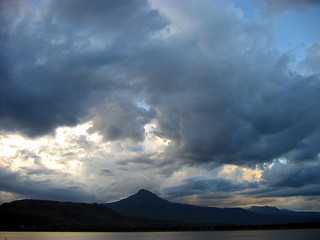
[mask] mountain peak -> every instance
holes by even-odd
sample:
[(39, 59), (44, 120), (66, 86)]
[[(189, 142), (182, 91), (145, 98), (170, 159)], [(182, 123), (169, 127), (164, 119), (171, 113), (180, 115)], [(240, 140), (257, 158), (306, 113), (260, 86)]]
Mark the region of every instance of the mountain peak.
[(150, 196), (159, 197), (154, 193), (152, 193), (152, 192), (145, 189), (141, 189), (134, 195), (139, 195)]
[(168, 203), (168, 201), (161, 198), (156, 195), (156, 194), (149, 191), (145, 189), (140, 189), (136, 194), (132, 195), (125, 199), (119, 201), (119, 203), (134, 204), (146, 204), (151, 205), (160, 204), (164, 204)]
[(253, 206), (247, 210), (249, 210), (249, 211), (262, 214), (283, 214), (283, 212), (279, 209), (275, 207), (267, 206)]

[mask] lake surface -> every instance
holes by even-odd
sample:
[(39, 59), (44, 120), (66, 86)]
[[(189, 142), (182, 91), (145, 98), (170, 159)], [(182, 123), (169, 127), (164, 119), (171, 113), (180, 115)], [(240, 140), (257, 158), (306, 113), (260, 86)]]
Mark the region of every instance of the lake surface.
[(60, 239), (69, 240), (192, 240), (196, 239), (201, 240), (222, 240), (226, 239), (231, 240), (282, 240), (286, 239), (295, 240), (320, 240), (320, 229), (304, 229), (302, 230), (265, 230), (253, 231), (255, 230), (247, 231), (226, 231), (204, 232), (164, 232), (132, 233), (79, 233), (72, 232), (68, 233), (62, 232), (0, 232), (0, 240), (56, 240)]

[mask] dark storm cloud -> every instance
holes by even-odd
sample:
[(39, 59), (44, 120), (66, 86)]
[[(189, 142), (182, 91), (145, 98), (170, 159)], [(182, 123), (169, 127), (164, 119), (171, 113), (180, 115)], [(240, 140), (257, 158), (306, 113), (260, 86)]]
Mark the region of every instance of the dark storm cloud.
[[(32, 6), (31, 2), (15, 2), (3, 1), (1, 15), (1, 30), (0, 41), (1, 45), (0, 66), (1, 78), (0, 103), (0, 120), (2, 129), (19, 132), (32, 137), (49, 133), (57, 127), (63, 125), (73, 125), (78, 123), (91, 113), (92, 106), (99, 104), (115, 91), (130, 88), (129, 80), (120, 81), (113, 73), (112, 67), (123, 64), (130, 59), (130, 55), (150, 33), (163, 27), (165, 23), (157, 11), (151, 9), (146, 1), (98, 1), (94, 2), (82, 1), (53, 1), (48, 5)], [(104, 133), (112, 140), (120, 139), (126, 137), (141, 140), (143, 136), (142, 125), (149, 120), (140, 120), (135, 124), (124, 126), (118, 121), (114, 124), (110, 122)], [(139, 107), (133, 106), (130, 92), (126, 103), (118, 99), (106, 99), (110, 102), (114, 102), (124, 109), (119, 108), (118, 112), (122, 112), (119, 117), (132, 118), (125, 114), (126, 109), (132, 109), (137, 112)], [(39, 15), (39, 19), (27, 13), (38, 8), (43, 8)], [(132, 119), (143, 118), (136, 112)]]
[(266, 168), (262, 173), (261, 179), (260, 181), (261, 185), (257, 189), (253, 190), (247, 190), (240, 194), (248, 196), (259, 197), (281, 197), (304, 196), (319, 196), (320, 194), (319, 188), (320, 184), (319, 170), (320, 166), (317, 162), (309, 162), (302, 164), (282, 163), (278, 162), (273, 164), (271, 168)]
[[(257, 183), (249, 182), (237, 182), (222, 178), (213, 179), (202, 177), (192, 177), (184, 180), (183, 183), (177, 186), (166, 188), (163, 190), (164, 194), (170, 197), (181, 197), (195, 194), (199, 194), (201, 199), (201, 195), (208, 193), (217, 193), (219, 197), (225, 197), (226, 195), (219, 196), (222, 194), (230, 193), (247, 189), (257, 188)], [(202, 197), (205, 198), (205, 196)]]
[[(218, 164), (230, 163), (244, 165), (253, 165), (269, 161), (284, 154), (295, 151), (296, 160), (305, 160), (306, 154), (310, 154), (309, 159), (315, 158), (318, 152), (315, 139), (319, 128), (319, 107), (316, 103), (320, 100), (319, 89), (319, 76), (303, 77), (289, 70), (290, 57), (283, 56), (262, 51), (252, 52), (252, 55), (237, 53), (232, 59), (224, 60), (215, 57), (215, 50), (212, 58), (208, 58), (198, 49), (193, 46), (199, 46), (199, 42), (184, 46), (177, 46), (173, 41), (172, 46), (162, 46), (154, 52), (148, 52), (147, 56), (151, 55), (154, 63), (160, 63), (153, 66), (149, 64), (137, 67), (143, 67), (142, 72), (147, 77), (145, 83), (150, 89), (147, 103), (157, 111), (157, 120), (160, 125), (159, 136), (171, 139), (172, 152), (177, 158), (188, 159), (194, 162), (208, 162), (212, 161)], [(189, 58), (185, 57), (185, 49), (189, 49), (194, 54)], [(227, 44), (222, 37), (220, 45)], [(201, 62), (204, 57), (207, 63)]]
[[(94, 201), (96, 197), (87, 193), (80, 187), (75, 185), (73, 187), (72, 184), (68, 186), (64, 184), (53, 184), (49, 181), (35, 181), (31, 180), (27, 177), (23, 177), (17, 173), (14, 173), (9, 171), (5, 171), (5, 169), (0, 169), (0, 191), (14, 193), (18, 194), (23, 197), (28, 198), (50, 200), (75, 201), (79, 202), (80, 201)], [(45, 173), (44, 171), (40, 171), (41, 175)], [(51, 174), (55, 174), (52, 171)]]
[(89, 2), (85, 0), (70, 0), (68, 1), (52, 1), (49, 9), (53, 9), (52, 13), (57, 18), (65, 18), (69, 24), (73, 24), (78, 27), (84, 27), (95, 28), (95, 30), (103, 31), (103, 34), (111, 32), (115, 41), (115, 45), (119, 41), (125, 44), (121, 47), (130, 47), (131, 40), (135, 46), (137, 39), (142, 39), (156, 30), (162, 29), (166, 24), (165, 19), (160, 16), (158, 11), (151, 9), (151, 8), (147, 0), (129, 0), (107, 1), (94, 0)]
[(238, 194), (242, 195), (249, 196), (256, 198), (261, 198), (268, 197), (266, 198), (283, 197), (300, 197), (298, 196), (305, 197), (313, 197), (317, 198), (320, 196), (320, 192), (319, 189), (320, 185), (318, 184), (313, 184), (315, 185), (311, 185), (299, 187), (291, 187), (287, 188), (281, 187), (270, 187), (262, 188), (264, 187), (259, 188), (256, 190), (249, 190)]
[[(267, 24), (245, 20), (241, 11), (233, 6), (231, 1), (219, 1), (218, 5), (206, 0), (201, 5), (195, 2), (175, 1), (170, 3), (179, 11), (177, 19), (181, 21), (177, 27), (157, 11), (152, 9), (147, 0), (105, 1), (81, 1), (52, 1), (39, 7), (45, 8), (38, 17), (30, 19), (13, 7), (13, 13), (20, 14), (20, 19), (10, 22), (12, 15), (2, 14), (0, 69), (1, 76), (0, 103), (0, 121), (2, 129), (21, 132), (29, 136), (37, 136), (48, 133), (60, 125), (73, 125), (85, 120), (93, 120), (93, 126), (90, 131), (97, 131), (103, 135), (106, 141), (118, 141), (129, 138), (135, 142), (143, 141), (145, 137), (144, 126), (153, 119), (158, 125), (155, 134), (171, 141), (163, 157), (182, 164), (189, 163), (193, 164), (213, 162), (217, 165), (232, 164), (254, 167), (280, 157), (286, 157), (297, 163), (317, 159), (320, 130), (320, 84), (319, 75), (301, 75), (291, 69), (292, 60), (289, 55), (280, 53), (272, 47), (272, 30)], [(314, 68), (317, 58), (309, 54), (307, 65)], [(220, 191), (218, 182), (211, 182)], [(152, 161), (141, 159), (145, 164)]]
[[(0, 110), (0, 117), (1, 127), (7, 130), (18, 131), (30, 136), (35, 136), (44, 134), (49, 132), (59, 125), (71, 125), (77, 123), (78, 119), (81, 115), (81, 107), (79, 101), (86, 98), (88, 94), (88, 82), (83, 79), (83, 71), (70, 68), (62, 63), (58, 57), (53, 55), (56, 50), (62, 53), (61, 49), (49, 49), (47, 35), (42, 38), (38, 35), (45, 34), (42, 31), (29, 33), (26, 30), (30, 27), (27, 23), (21, 23), (12, 29), (7, 26), (13, 23), (9, 17), (5, 15), (7, 21), (5, 21), (6, 27), (3, 27), (1, 33), (1, 57), (0, 68), (2, 73), (0, 78), (1, 86), (0, 97), (1, 101)], [(36, 61), (42, 57), (48, 58), (48, 63), (41, 65), (37, 65)], [(18, 9), (10, 9), (15, 6), (14, 4), (7, 9), (13, 12)], [(5, 1), (0, 4), (5, 5), (9, 2)]]
[(320, 184), (320, 178), (319, 174), (320, 166), (319, 164), (312, 163), (306, 164), (303, 167), (298, 165), (290, 164), (284, 164), (278, 163), (269, 168), (264, 170), (262, 175), (262, 179), (263, 183), (267, 186), (274, 187), (300, 187), (315, 184)]
[(144, 125), (150, 122), (155, 116), (154, 110), (147, 110), (140, 107), (136, 104), (131, 101), (135, 101), (131, 98), (130, 99), (131, 92), (119, 90), (117, 94), (122, 93), (126, 98), (122, 96), (116, 96), (110, 99), (106, 99), (106, 104), (101, 105), (97, 104), (95, 111), (97, 113), (94, 119), (94, 125), (91, 129), (91, 131), (97, 131), (101, 133), (107, 141), (123, 140), (121, 139), (129, 138), (134, 141), (143, 141), (145, 137)]
[(276, 0), (265, 0), (265, 1), (270, 9), (269, 8), (270, 13), (273, 12), (281, 12), (285, 10), (290, 9), (303, 10), (309, 7), (320, 6), (320, 2), (317, 0), (280, 0), (282, 1)]

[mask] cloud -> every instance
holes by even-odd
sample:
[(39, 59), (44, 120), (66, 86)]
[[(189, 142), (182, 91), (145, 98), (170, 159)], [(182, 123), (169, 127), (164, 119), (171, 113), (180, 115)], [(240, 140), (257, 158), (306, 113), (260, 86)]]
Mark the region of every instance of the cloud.
[(316, 6), (320, 6), (319, 1), (315, 0), (284, 0), (280, 1), (274, 0), (265, 0), (265, 1), (270, 12), (280, 13), (283, 11), (291, 9), (298, 10), (303, 10)]
[(305, 54), (306, 56), (304, 60), (300, 63), (299, 68), (302, 73), (309, 75), (315, 74), (319, 74), (319, 68), (316, 66), (319, 66), (320, 62), (320, 42), (316, 42), (312, 44), (306, 49)]
[[(230, 193), (235, 194), (234, 192), (240, 191), (246, 189), (251, 189), (257, 187), (257, 183), (253, 182), (237, 182), (222, 178), (213, 178), (201, 177), (191, 177), (183, 180), (183, 182), (179, 185), (171, 187), (164, 189), (164, 194), (170, 198), (175, 197), (179, 197), (188, 196), (196, 194), (200, 194), (200, 198), (205, 198), (205, 195), (210, 193), (216, 193), (220, 199), (222, 194), (225, 198), (227, 194), (230, 198)], [(213, 198), (212, 194), (211, 194), (209, 198)]]
[(297, 164), (288, 162), (284, 162), (283, 161), (273, 163), (271, 167), (265, 168), (262, 172), (260, 180), (260, 184), (258, 188), (253, 190), (247, 189), (240, 194), (242, 195), (260, 198), (273, 198), (277, 197), (281, 198), (292, 197), (306, 197), (310, 196), (311, 197), (318, 198), (320, 193), (319, 190), (320, 183), (320, 179), (318, 175), (319, 165), (316, 161), (312, 162), (308, 162), (303, 164)]
[(64, 18), (68, 24), (70, 24), (76, 27), (87, 28), (85, 27), (92, 28), (99, 31), (103, 30), (103, 34), (110, 34), (114, 44), (125, 44), (125, 47), (130, 47), (130, 43), (132, 40), (135, 45), (137, 40), (137, 39), (141, 40), (155, 31), (162, 29), (167, 23), (159, 14), (159, 12), (151, 8), (147, 0), (135, 0), (129, 1), (127, 0), (111, 1), (102, 2), (98, 0), (91, 1), (90, 3), (84, 0), (78, 1), (67, 1), (62, 3), (58, 3), (55, 1), (51, 1), (49, 7), (54, 20)]
[[(142, 60), (133, 66), (148, 89), (146, 103), (157, 112), (156, 119), (160, 127), (158, 134), (170, 140), (172, 147), (168, 152), (177, 158), (193, 162), (214, 162), (218, 164), (228, 163), (251, 166), (270, 161), (295, 149), (306, 139), (312, 139), (312, 135), (319, 127), (317, 119), (319, 119), (318, 108), (314, 103), (318, 101), (319, 76), (308, 77), (300, 76), (290, 69), (290, 57), (268, 49), (266, 44), (270, 33), (267, 26), (251, 23), (242, 18), (237, 9), (230, 7), (226, 4), (221, 4), (212, 8), (209, 1), (203, 4), (190, 7), (178, 2), (173, 3), (174, 7), (179, 6), (179, 19), (171, 25), (178, 25), (183, 21), (187, 22), (188, 32), (175, 32), (167, 37), (166, 42), (144, 52)], [(232, 30), (226, 31), (227, 26), (232, 26)], [(211, 10), (211, 15), (205, 13), (207, 9)], [(198, 19), (192, 22), (188, 19)]]
[[(19, 4), (10, 4), (7, 0), (1, 3), (12, 15), (3, 11), (1, 15), (2, 22), (0, 67), (2, 88), (0, 92), (1, 96), (0, 118), (2, 129), (13, 131), (18, 131), (30, 137), (35, 137), (49, 133), (59, 126), (70, 126), (79, 123), (91, 113), (90, 109), (98, 103), (97, 95), (107, 96), (118, 90), (130, 88), (128, 78), (121, 83), (113, 73), (116, 65), (124, 64), (130, 59), (131, 51), (136, 48), (154, 31), (161, 29), (164, 24), (157, 11), (151, 9), (146, 1), (118, 1), (102, 3), (98, 1), (94, 3), (85, 1), (69, 1), (63, 4), (58, 4), (54, 1), (36, 6), (32, 6), (32, 2), (26, 3), (24, 7), (30, 11), (30, 15), (23, 14)], [(122, 132), (117, 138), (112, 133), (112, 129), (108, 130), (111, 141), (126, 134), (135, 139), (141, 139), (143, 133)], [(113, 100), (120, 106), (126, 104)], [(136, 132), (142, 130), (140, 124), (137, 130), (132, 130)], [(91, 26), (101, 26), (92, 30)], [(79, 19), (83, 19), (84, 22), (82, 26)], [(131, 108), (132, 104), (126, 107)], [(133, 101), (129, 97), (128, 101)]]
[(91, 129), (92, 132), (97, 131), (104, 136), (106, 141), (110, 141), (121, 140), (128, 138), (136, 142), (143, 141), (145, 137), (145, 131), (144, 126), (148, 123), (154, 118), (155, 114), (154, 110), (146, 110), (131, 102), (133, 100), (126, 98), (128, 99), (123, 100), (123, 97), (119, 97), (114, 100), (108, 100), (102, 105), (97, 104), (97, 105), (94, 111), (95, 115), (93, 119), (94, 125)]
[[(65, 194), (65, 198), (71, 200), (73, 193), (76, 197), (71, 201), (102, 202), (115, 200), (137, 191), (141, 188), (146, 188), (157, 192), (167, 176), (158, 172), (164, 169), (166, 173), (173, 171), (167, 169), (168, 163), (156, 154), (161, 151), (168, 144), (153, 136), (150, 140), (149, 136), (150, 132), (142, 143), (137, 143), (129, 139), (111, 142), (104, 140), (103, 136), (96, 133), (90, 133), (91, 123), (87, 123), (73, 127), (59, 127), (53, 136), (46, 136), (35, 139), (31, 139), (17, 135), (1, 135), (0, 140), (0, 175), (2, 179), (1, 191), (15, 194), (16, 198), (33, 198), (41, 196), (57, 200), (60, 195)], [(173, 168), (176, 163), (169, 167)], [(167, 174), (170, 178), (171, 173)]]
[[(167, 153), (169, 158), (177, 158), (193, 162), (215, 162), (218, 166), (225, 163), (251, 166), (270, 161), (294, 150), (297, 156), (314, 145), (313, 135), (319, 128), (319, 110), (314, 103), (319, 101), (318, 90), (320, 86), (318, 76), (308, 77), (298, 75), (289, 68), (290, 58), (275, 51), (269, 51), (268, 44), (271, 32), (267, 25), (246, 21), (239, 10), (228, 1), (215, 5), (210, 0), (200, 4), (187, 5), (182, 2), (165, 2), (166, 9), (154, 10), (146, 1), (138, 0), (125, 5), (126, 1), (106, 2), (69, 1), (59, 5), (54, 1), (42, 6), (47, 12), (30, 21), (19, 21), (14, 32), (4, 31), (5, 36), (10, 36), (14, 41), (3, 41), (4, 54), (11, 48), (15, 55), (15, 64), (9, 68), (13, 61), (12, 57), (2, 55), (1, 68), (4, 73), (1, 112), (2, 128), (13, 131), (17, 130), (29, 136), (38, 136), (51, 132), (57, 127), (63, 125), (74, 125), (85, 119), (93, 120), (92, 131), (100, 132), (107, 141), (119, 141), (127, 138), (137, 142), (145, 140), (144, 126), (155, 119), (159, 127), (156, 134), (171, 141)], [(185, 26), (174, 31), (169, 28), (167, 36), (159, 37), (150, 34), (158, 32), (169, 26)], [(175, 17), (168, 9), (179, 9), (179, 17)], [(139, 106), (140, 99), (147, 104), (148, 108)], [(308, 157), (313, 158), (317, 154), (316, 150)], [(28, 47), (22, 49), (22, 40)], [(38, 28), (32, 28), (33, 20)], [(30, 32), (34, 35), (31, 39)]]
[[(3, 190), (31, 196), (45, 196), (41, 188), (49, 189), (47, 194), (56, 199), (64, 196), (70, 200), (72, 194), (82, 199), (91, 199), (91, 194), (107, 199), (106, 190), (113, 198), (122, 197), (142, 187), (154, 190), (160, 188), (169, 196), (189, 196), (197, 193), (200, 200), (209, 197), (212, 192), (221, 192), (220, 197), (231, 196), (233, 192), (252, 194), (294, 194), (293, 187), (302, 194), (312, 193), (319, 180), (315, 173), (318, 168), (320, 128), (319, 90), (320, 91), (318, 42), (312, 43), (306, 50), (306, 59), (295, 65), (294, 56), (276, 49), (273, 20), (282, 20), (275, 15), (285, 10), (315, 6), (315, 1), (257, 1), (258, 8), (251, 8), (258, 18), (246, 19), (244, 10), (238, 8), (234, 1), (206, 0), (200, 2), (180, 0), (171, 1), (143, 0), (95, 1), (44, 1), (36, 4), (32, 1), (2, 1), (0, 8), (0, 124), (2, 139), (21, 134), (34, 139), (42, 148), (28, 148), (5, 142), (0, 147), (16, 154), (3, 157), (7, 181), (2, 185)], [(241, 181), (244, 175), (233, 173), (233, 180), (217, 174), (218, 168), (227, 164), (263, 171), (261, 181)], [(48, 171), (48, 175), (57, 173), (57, 181), (52, 178), (43, 184), (39, 181)], [(89, 125), (79, 134), (67, 131), (85, 123)], [(272, 13), (268, 16), (261, 14), (260, 10), (264, 2)], [(274, 164), (274, 159), (284, 158), (290, 161), (289, 165)], [(63, 176), (58, 173), (69, 173), (72, 177), (63, 179), (68, 183), (65, 188), (61, 184)], [(36, 140), (44, 137), (51, 143), (46, 146)], [(211, 176), (207, 171), (201, 179), (201, 168), (211, 169)], [(55, 188), (61, 190), (61, 196), (53, 194)], [(186, 173), (180, 170), (185, 167), (193, 169)], [(55, 168), (56, 173), (50, 173), (50, 164)], [(71, 188), (70, 196), (62, 189)], [(36, 192), (30, 191), (33, 184)]]
[(320, 178), (318, 174), (317, 174), (319, 170), (320, 166), (316, 163), (312, 163), (306, 164), (302, 167), (298, 165), (290, 164), (274, 163), (271, 168), (264, 169), (262, 176), (262, 180), (265, 185), (272, 187), (301, 187), (306, 186), (312, 184), (320, 184)]
[(37, 181), (31, 180), (16, 173), (11, 173), (0, 169), (1, 173), (0, 184), (0, 191), (13, 193), (18, 194), (22, 197), (19, 198), (28, 198), (49, 200), (70, 201), (92, 201), (96, 199), (95, 195), (91, 195), (86, 192), (80, 187), (76, 185), (72, 185), (66, 186), (63, 184), (58, 185), (57, 183), (53, 183), (49, 181)]

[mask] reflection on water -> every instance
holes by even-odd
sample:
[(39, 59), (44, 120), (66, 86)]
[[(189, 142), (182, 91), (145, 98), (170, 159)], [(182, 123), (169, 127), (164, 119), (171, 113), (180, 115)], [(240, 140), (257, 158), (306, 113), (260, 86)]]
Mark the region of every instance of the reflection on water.
[(146, 240), (192, 240), (196, 239), (207, 240), (212, 240), (217, 239), (222, 240), (226, 239), (231, 240), (280, 240), (286, 239), (295, 240), (320, 240), (320, 229), (305, 229), (303, 230), (272, 230), (250, 231), (240, 231), (194, 232), (162, 232), (140, 233), (75, 233), (53, 232), (0, 232), (0, 240), (22, 240), (56, 240), (60, 239), (69, 240)]

